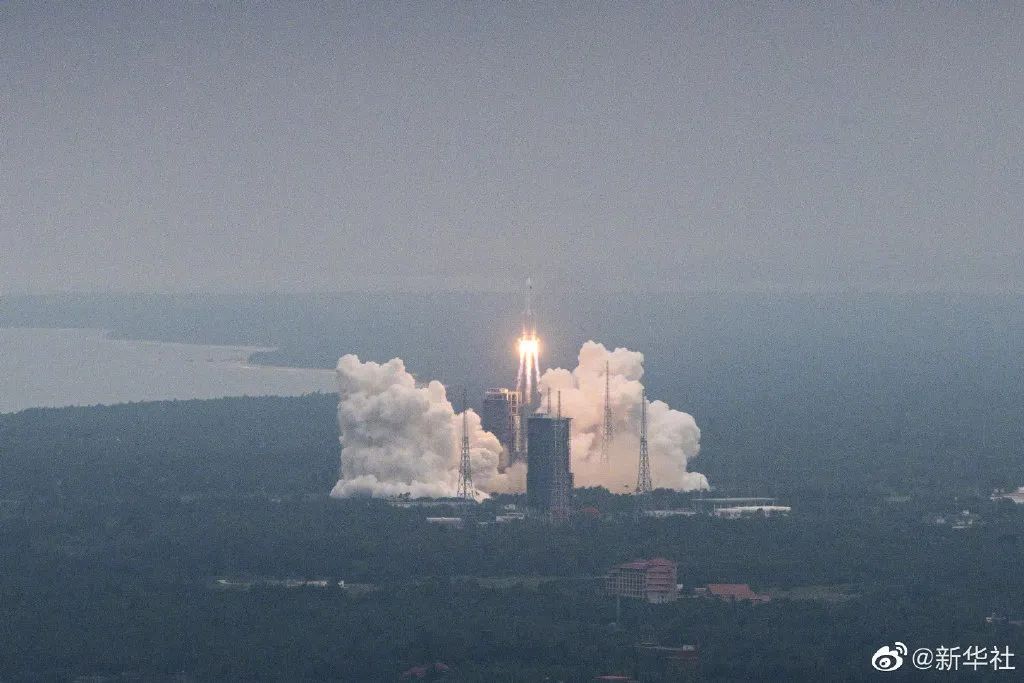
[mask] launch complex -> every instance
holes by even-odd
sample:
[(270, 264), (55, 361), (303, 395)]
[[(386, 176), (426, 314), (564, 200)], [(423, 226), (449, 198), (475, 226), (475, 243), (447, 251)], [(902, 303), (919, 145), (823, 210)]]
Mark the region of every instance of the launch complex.
[(536, 320), (532, 308), (532, 281), (528, 279), (526, 285), (526, 296), (520, 335), (516, 344), (519, 360), (514, 388), (501, 387), (490, 389), (485, 393), (481, 415), (483, 429), (496, 435), (502, 445), (504, 460), (502, 469), (516, 462), (526, 462), (528, 455), (528, 418), (538, 406), (540, 373), (539, 369), (540, 341), (537, 333)]
[[(539, 362), (541, 347), (533, 306), (532, 281), (527, 279), (520, 335), (516, 343), (519, 363), (514, 387), (488, 388), (482, 400), (481, 427), (496, 436), (502, 446), (501, 470), (517, 463), (525, 463), (527, 470), (527, 505), (532, 511), (562, 517), (569, 515), (573, 484), (571, 465), (571, 417), (561, 415), (561, 395), (541, 397)], [(646, 395), (642, 400), (639, 464), (636, 492), (645, 501), (652, 490), (646, 434)], [(608, 379), (609, 369), (606, 362), (602, 455), (604, 462), (608, 462), (609, 444), (614, 436)], [(472, 488), (468, 444), (464, 436), (460, 472), (459, 494), (469, 498)]]

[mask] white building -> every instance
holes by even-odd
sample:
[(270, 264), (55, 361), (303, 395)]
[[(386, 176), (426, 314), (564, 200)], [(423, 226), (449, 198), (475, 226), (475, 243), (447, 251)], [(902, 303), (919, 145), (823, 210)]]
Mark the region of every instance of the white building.
[(991, 496), (992, 501), (996, 501), (1002, 499), (1010, 500), (1017, 504), (1024, 504), (1024, 487), (1019, 487), (1016, 491), (1008, 492), (1000, 492), (998, 491)]
[(457, 528), (463, 528), (464, 524), (463, 518), (459, 517), (426, 517), (425, 520), (427, 523), (446, 527)]

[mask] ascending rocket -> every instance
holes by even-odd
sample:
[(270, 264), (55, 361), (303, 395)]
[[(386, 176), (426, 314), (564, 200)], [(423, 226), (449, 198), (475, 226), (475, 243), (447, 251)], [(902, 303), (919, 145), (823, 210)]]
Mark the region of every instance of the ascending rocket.
[(535, 319), (532, 309), (532, 279), (527, 279), (525, 308), (523, 314), (523, 323), (522, 334), (518, 341), (519, 364), (516, 387), (522, 405), (532, 405), (535, 392), (538, 388), (539, 382), (539, 353), (540, 343), (537, 335)]

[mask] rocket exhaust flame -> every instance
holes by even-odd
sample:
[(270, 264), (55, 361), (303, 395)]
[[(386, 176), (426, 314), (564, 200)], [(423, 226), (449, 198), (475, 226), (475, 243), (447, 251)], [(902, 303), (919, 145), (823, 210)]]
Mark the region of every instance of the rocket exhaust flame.
[(533, 402), (535, 393), (538, 389), (540, 380), (539, 365), (539, 359), (540, 341), (537, 335), (531, 301), (532, 297), (532, 281), (527, 278), (526, 304), (523, 315), (522, 333), (518, 341), (519, 365), (517, 375), (516, 390), (519, 394), (521, 403), (529, 407)]
[(522, 403), (532, 404), (539, 382), (539, 339), (534, 335), (520, 337), (518, 342), (519, 356), (519, 366), (516, 390), (520, 394)]

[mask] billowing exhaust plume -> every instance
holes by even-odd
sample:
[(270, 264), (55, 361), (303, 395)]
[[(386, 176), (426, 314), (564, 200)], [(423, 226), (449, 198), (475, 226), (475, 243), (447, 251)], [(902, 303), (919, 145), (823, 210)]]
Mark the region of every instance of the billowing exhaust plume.
[[(364, 495), (386, 497), (409, 493), (414, 497), (455, 497), (458, 488), (459, 446), (461, 439), (461, 415), (455, 412), (442, 383), (434, 381), (419, 387), (400, 359), (396, 358), (382, 364), (360, 361), (356, 355), (345, 355), (338, 362), (337, 375), (340, 398), (338, 412), (342, 450), (340, 478), (330, 495), (337, 497)], [(478, 490), (484, 492), (522, 491), (525, 480), (525, 468), (519, 464), (499, 474), (498, 467), (501, 446), (496, 437), (481, 429), (479, 416), (471, 410), (467, 414), (473, 482)]]
[[(609, 351), (600, 343), (589, 341), (582, 345), (575, 370), (549, 369), (540, 378), (541, 392), (561, 393), (562, 414), (572, 418), (572, 467), (576, 486), (603, 486), (616, 493), (631, 492), (636, 486), (638, 465), (640, 404), (643, 394), (643, 354), (622, 348)], [(671, 408), (663, 401), (648, 402), (648, 439), (653, 486), (686, 491), (709, 488), (704, 474), (686, 471), (688, 462), (698, 454), (700, 431), (691, 415)], [(603, 463), (602, 452), (606, 363), (615, 437), (608, 447), (609, 461)]]
[[(352, 495), (434, 497), (455, 496), (458, 490), (459, 446), (461, 439), (461, 414), (455, 413), (444, 386), (436, 380), (420, 387), (398, 357), (382, 364), (361, 361), (354, 355), (343, 356), (337, 364), (339, 396), (338, 416), (342, 449), (340, 478), (330, 495), (344, 498)], [(636, 484), (639, 446), (638, 425), (642, 395), (643, 355), (621, 347), (609, 352), (603, 345), (590, 341), (582, 346), (575, 370), (549, 369), (540, 378), (540, 388), (561, 394), (561, 412), (572, 419), (572, 468), (577, 486), (603, 486), (616, 493), (632, 492)], [(700, 431), (691, 415), (670, 408), (662, 400), (648, 403), (648, 441), (654, 487), (691, 490), (709, 487), (703, 474), (687, 471), (687, 464), (699, 451)], [(497, 471), (502, 447), (495, 436), (481, 429), (479, 416), (469, 409), (467, 417), (473, 483), (480, 492), (519, 492), (525, 489), (525, 463), (516, 463), (503, 472)], [(603, 462), (602, 449), (606, 362), (615, 438), (609, 446), (609, 462)]]

